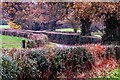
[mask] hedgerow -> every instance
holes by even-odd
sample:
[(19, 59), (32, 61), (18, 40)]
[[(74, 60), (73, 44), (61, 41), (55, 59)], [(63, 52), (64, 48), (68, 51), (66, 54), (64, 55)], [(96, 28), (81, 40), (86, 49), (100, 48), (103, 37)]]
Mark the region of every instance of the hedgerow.
[[(10, 59), (6, 59), (9, 64), (4, 64), (5, 62), (4, 55), (3, 58), (2, 64), (3, 70), (2, 68), (3, 73), (2, 73), (4, 76), (2, 76), (3, 80), (10, 80), (11, 77), (11, 79), (26, 80), (44, 79), (48, 79), (65, 78), (94, 78), (100, 76), (108, 76), (103, 72), (105, 71), (107, 75), (108, 70), (109, 71), (116, 68), (118, 65), (116, 62), (116, 58), (111, 58), (111, 54), (114, 56), (115, 56), (116, 52), (116, 49), (114, 48), (109, 48), (98, 45), (91, 45), (91, 48), (88, 44), (88, 46), (63, 49), (59, 48), (47, 50), (46, 49), (38, 50), (32, 50), (26, 51), (28, 50), (23, 50), (19, 51), (14, 49), (12, 50), (3, 50), (3, 52), (4, 54), (9, 56)], [(111, 53), (107, 55), (109, 57), (105, 57), (107, 53)], [(14, 63), (9, 63), (11, 61)], [(100, 51), (100, 50), (104, 50), (105, 51)], [(5, 74), (6, 75), (8, 76), (6, 78)], [(94, 51), (92, 50), (95, 49)], [(112, 54), (113, 53), (114, 51), (114, 54)], [(107, 65), (107, 69), (106, 67)]]

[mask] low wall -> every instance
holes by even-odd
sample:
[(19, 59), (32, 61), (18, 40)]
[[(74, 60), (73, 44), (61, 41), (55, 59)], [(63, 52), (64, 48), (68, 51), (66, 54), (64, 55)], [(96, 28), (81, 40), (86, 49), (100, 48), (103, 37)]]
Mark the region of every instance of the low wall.
[(91, 36), (80, 36), (80, 34), (78, 33), (64, 33), (58, 32), (44, 31), (39, 31), (25, 30), (27, 31), (20, 30), (16, 30), (6, 29), (4, 30), (0, 30), (0, 34), (14, 36), (28, 38), (28, 35), (31, 35), (32, 33), (37, 34), (46, 34), (48, 36), (49, 40), (49, 41), (62, 44), (70, 45), (79, 44), (94, 43), (100, 43), (101, 41), (101, 39), (97, 37)]

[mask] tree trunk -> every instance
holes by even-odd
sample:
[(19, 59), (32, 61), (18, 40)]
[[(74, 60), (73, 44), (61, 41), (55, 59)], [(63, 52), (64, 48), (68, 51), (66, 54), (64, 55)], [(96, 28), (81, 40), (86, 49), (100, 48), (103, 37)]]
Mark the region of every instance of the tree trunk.
[(91, 34), (90, 30), (90, 26), (91, 24), (90, 19), (86, 18), (85, 19), (81, 19), (82, 26), (81, 29), (81, 35), (86, 36), (84, 35), (90, 36)]
[(47, 24), (51, 27), (50, 28), (51, 31), (55, 31), (56, 27), (56, 21), (53, 21)]
[(120, 31), (119, 33), (120, 29), (120, 27), (119, 24), (116, 30), (116, 35), (117, 37), (116, 38), (120, 45)]
[(67, 18), (70, 22), (73, 28), (75, 33), (77, 33), (77, 28), (75, 28), (74, 23), (68, 18)]
[[(108, 43), (106, 44), (111, 44), (113, 42), (118, 42), (119, 40), (119, 30), (118, 32), (119, 28), (118, 25), (119, 27), (119, 21), (117, 19), (115, 14), (113, 13), (112, 13), (108, 15), (107, 13), (108, 17), (106, 19), (105, 24), (106, 28), (105, 29), (105, 33), (102, 38), (103, 40), (103, 44)], [(111, 15), (112, 15), (112, 16), (111, 17)]]
[(74, 28), (74, 32), (77, 33), (77, 28)]

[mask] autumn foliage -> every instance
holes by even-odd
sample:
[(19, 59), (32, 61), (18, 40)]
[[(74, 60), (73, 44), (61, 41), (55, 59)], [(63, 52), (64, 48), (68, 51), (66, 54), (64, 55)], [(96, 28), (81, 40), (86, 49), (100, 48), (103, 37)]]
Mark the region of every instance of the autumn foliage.
[[(103, 15), (108, 13), (108, 12), (112, 13), (113, 12), (117, 12), (118, 18), (119, 20), (119, 14), (120, 16), (119, 9), (119, 2), (114, 3), (110, 2), (106, 3), (102, 2), (93, 3), (95, 2), (89, 2), (85, 3), (81, 2), (73, 2), (69, 3), (71, 2), (66, 3), (56, 2), (55, 3), (51, 2), (47, 3), (47, 2), (45, 3), (39, 2), (35, 4), (30, 2), (30, 3), (24, 3), (8, 2), (10, 3), (5, 2), (7, 3), (2, 3), (2, 12), (3, 18), (4, 18), (9, 21), (10, 20), (11, 20), (17, 23), (18, 24), (22, 24), (20, 25), (24, 24), (19, 22), (21, 21), (25, 21), (24, 22), (27, 26), (28, 24), (26, 23), (35, 22), (33, 21), (38, 22), (44, 22), (44, 23), (57, 20), (65, 20), (62, 18), (64, 18), (72, 14), (73, 15), (75, 16), (71, 16), (68, 18), (72, 17), (74, 17), (77, 22), (79, 23), (81, 18), (89, 18), (90, 20), (91, 21), (95, 21), (93, 22), (99, 21), (99, 20)], [(70, 18), (72, 19), (74, 18)], [(64, 16), (65, 15), (67, 16)]]
[(20, 29), (21, 27), (22, 26), (18, 25), (17, 24), (10, 21), (7, 23), (11, 28), (16, 29)]

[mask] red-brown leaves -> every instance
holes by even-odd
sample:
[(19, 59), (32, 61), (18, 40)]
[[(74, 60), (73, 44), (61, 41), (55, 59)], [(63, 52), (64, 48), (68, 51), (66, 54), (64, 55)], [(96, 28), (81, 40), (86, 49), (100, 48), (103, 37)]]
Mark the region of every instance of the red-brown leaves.
[(86, 47), (86, 48), (88, 52), (92, 53), (94, 57), (98, 56), (101, 57), (101, 55), (105, 53), (106, 49), (105, 46), (103, 46), (99, 44), (89, 44), (84, 46)]

